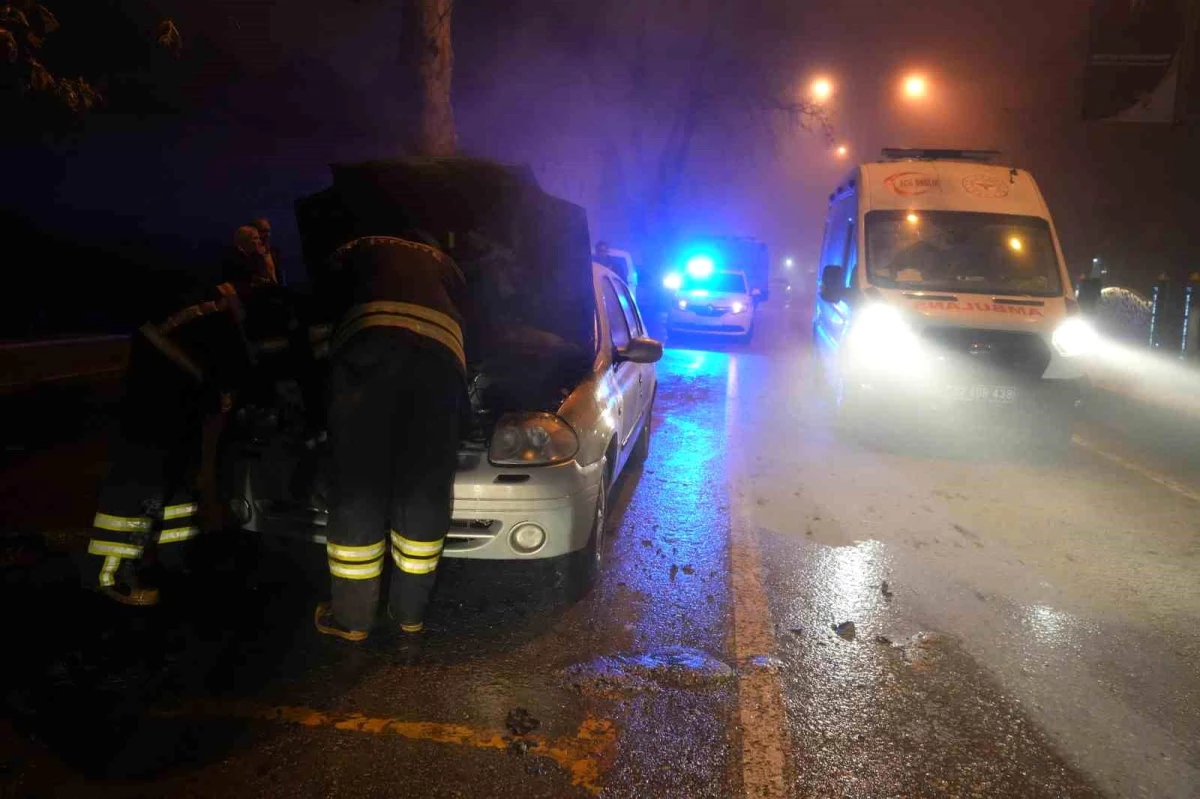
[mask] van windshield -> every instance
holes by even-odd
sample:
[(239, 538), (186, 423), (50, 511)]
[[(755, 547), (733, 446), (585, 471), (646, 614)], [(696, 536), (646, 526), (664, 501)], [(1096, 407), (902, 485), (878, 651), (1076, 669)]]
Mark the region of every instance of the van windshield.
[(1048, 223), (1037, 217), (952, 211), (922, 211), (871, 211), (866, 216), (867, 268), (871, 283), (880, 287), (971, 293), (1013, 294), (1054, 296), (1062, 293), (1058, 262)]

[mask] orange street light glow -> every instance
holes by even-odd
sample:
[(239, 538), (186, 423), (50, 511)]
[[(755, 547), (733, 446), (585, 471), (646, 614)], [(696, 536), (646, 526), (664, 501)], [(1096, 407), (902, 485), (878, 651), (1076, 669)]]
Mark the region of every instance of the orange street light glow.
[(811, 91), (814, 98), (818, 102), (826, 100), (832, 95), (833, 87), (831, 81), (825, 78), (819, 78), (813, 82)]
[(906, 217), (906, 221), (911, 224), (915, 224), (918, 223), (919, 219), (918, 215), (914, 213), (909, 213)]
[(1018, 252), (1023, 249), (1023, 243), (1020, 238), (1015, 237), (1009, 238), (1009, 245), (1011, 249)]
[(848, 153), (848, 149), (846, 145), (839, 145), (836, 149), (836, 153), (838, 157), (845, 157)]
[(915, 75), (905, 79), (904, 84), (904, 93), (910, 98), (917, 99), (925, 96), (927, 89), (926, 81), (923, 77)]

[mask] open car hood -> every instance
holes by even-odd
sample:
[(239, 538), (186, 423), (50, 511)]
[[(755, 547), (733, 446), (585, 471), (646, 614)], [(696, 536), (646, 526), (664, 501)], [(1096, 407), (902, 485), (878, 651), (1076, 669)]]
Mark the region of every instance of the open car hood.
[(525, 354), (517, 373), (541, 368), (539, 353), (548, 351), (589, 365), (595, 352), (594, 329), (595, 304), (588, 228), (585, 209), (543, 192), (529, 169), (469, 158), (423, 159), (410, 158), (332, 166), (333, 186), (297, 201), (296, 208), (306, 267), (318, 297), (326, 280), (328, 256), (352, 237), (353, 220), (365, 217), (389, 220), (378, 235), (401, 235), (415, 228), (431, 234), (466, 274), (470, 303), (464, 312), (467, 359), (475, 369), (497, 374), (497, 364)]

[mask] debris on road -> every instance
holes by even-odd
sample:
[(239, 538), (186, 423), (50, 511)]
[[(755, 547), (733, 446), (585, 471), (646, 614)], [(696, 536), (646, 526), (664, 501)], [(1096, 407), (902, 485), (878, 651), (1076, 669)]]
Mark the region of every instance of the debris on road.
[(875, 642), (879, 644), (887, 646), (891, 646), (893, 642), (887, 636), (881, 635), (877, 635), (875, 638)]
[(856, 629), (853, 621), (846, 621), (832, 625), (833, 631), (840, 637), (845, 640), (854, 641), (856, 637)]
[(523, 756), (527, 754), (532, 747), (536, 746), (536, 742), (532, 742), (522, 739), (514, 739), (508, 746), (507, 750), (509, 754), (516, 756)]
[(693, 566), (689, 564), (682, 567), (682, 572), (686, 575), (690, 575), (694, 574), (695, 570)]
[(526, 708), (518, 707), (508, 713), (505, 720), (505, 727), (516, 736), (526, 735), (536, 730), (540, 725), (540, 720), (532, 716)]
[(886, 580), (882, 582), (880, 587), (882, 596), (888, 599), (892, 598), (893, 593), (890, 589), (889, 583)]
[(679, 570), (678, 564), (672, 564), (670, 571), (670, 579), (674, 581)]
[(565, 670), (564, 675), (569, 684), (577, 691), (585, 695), (604, 698), (610, 698), (631, 693), (659, 690), (663, 688), (703, 689), (722, 684), (734, 677), (733, 668), (704, 651), (682, 647), (667, 647), (643, 653), (600, 657), (590, 661), (574, 665)]

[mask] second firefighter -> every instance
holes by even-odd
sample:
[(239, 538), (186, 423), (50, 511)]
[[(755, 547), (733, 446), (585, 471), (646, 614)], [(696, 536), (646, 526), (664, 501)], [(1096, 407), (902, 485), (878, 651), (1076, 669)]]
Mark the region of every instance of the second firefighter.
[(315, 620), (318, 631), (352, 641), (364, 640), (375, 622), (386, 563), (391, 563), (388, 613), (405, 632), (420, 632), (449, 525), (462, 415), (466, 400), (462, 304), (467, 285), (456, 263), (439, 248), (404, 237), (364, 236), (344, 244), (332, 255), (333, 298), (339, 321), (331, 343), (329, 429), (336, 479), (327, 532), (327, 551), (331, 582), (331, 603), (318, 605)]

